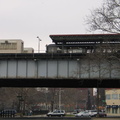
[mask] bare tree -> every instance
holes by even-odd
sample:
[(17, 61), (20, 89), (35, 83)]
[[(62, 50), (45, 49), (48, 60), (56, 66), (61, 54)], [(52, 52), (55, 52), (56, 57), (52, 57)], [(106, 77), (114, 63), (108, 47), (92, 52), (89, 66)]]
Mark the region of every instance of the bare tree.
[[(105, 0), (102, 6), (101, 7), (96, 9), (92, 11), (90, 16), (87, 16), (86, 23), (87, 21), (88, 29), (91, 31), (100, 31), (108, 33), (120, 33), (120, 0)], [(106, 44), (98, 46), (98, 49), (101, 51), (94, 53), (96, 54), (88, 54), (90, 55), (92, 60), (97, 60), (96, 64), (97, 64), (100, 75), (100, 79), (102, 82), (102, 78), (104, 78), (107, 74), (111, 75), (109, 77), (111, 78), (113, 76), (118, 76), (119, 78), (120, 67), (119, 65), (120, 61), (119, 52), (118, 52), (120, 49), (119, 44), (111, 44), (110, 46), (109, 42), (106, 41)], [(103, 63), (105, 60), (106, 64)], [(107, 48), (105, 53), (105, 49), (106, 48)], [(108, 66), (110, 67), (106, 67), (106, 65)], [(99, 98), (99, 96), (96, 97)], [(99, 88), (98, 91), (99, 93)], [(99, 102), (98, 105), (99, 107)], [(108, 50), (110, 51), (107, 51)]]
[(19, 109), (20, 105), (20, 101), (21, 102), (23, 111), (25, 110), (25, 106), (28, 107), (35, 103), (36, 103), (37, 100), (40, 99), (41, 95), (39, 98), (36, 96), (36, 92), (37, 92), (35, 88), (13, 88), (15, 87), (11, 88), (12, 87), (8, 88), (5, 87), (1, 88), (0, 89), (0, 95), (3, 97), (0, 97), (0, 109), (12, 108)]
[(92, 11), (91, 10), (91, 14), (89, 17), (88, 15), (86, 21), (87, 23), (89, 28), (87, 28), (91, 31), (97, 31), (95, 30), (111, 33), (120, 33), (120, 0), (105, 0), (105, 1), (101, 7), (96, 9)]

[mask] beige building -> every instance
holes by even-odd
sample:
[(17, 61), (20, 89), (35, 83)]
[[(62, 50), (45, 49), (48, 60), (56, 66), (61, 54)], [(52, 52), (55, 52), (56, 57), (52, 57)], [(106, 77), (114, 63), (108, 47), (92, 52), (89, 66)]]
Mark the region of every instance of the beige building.
[(105, 90), (106, 96), (106, 109), (107, 115), (118, 116), (120, 116), (120, 89), (107, 89)]
[(24, 48), (24, 42), (20, 39), (0, 39), (0, 53), (33, 53), (34, 51), (34, 49), (32, 48)]
[(34, 49), (32, 48), (24, 48), (23, 54), (24, 53), (34, 53)]

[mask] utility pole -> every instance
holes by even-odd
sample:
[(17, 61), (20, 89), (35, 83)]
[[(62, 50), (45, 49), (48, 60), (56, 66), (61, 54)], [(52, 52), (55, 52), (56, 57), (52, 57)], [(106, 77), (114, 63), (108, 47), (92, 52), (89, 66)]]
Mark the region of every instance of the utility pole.
[(59, 108), (60, 110), (62, 105), (61, 104), (62, 92), (63, 91), (60, 87), (59, 90)]
[(87, 110), (91, 110), (91, 99), (90, 90), (88, 89), (87, 102)]
[(59, 88), (59, 109), (61, 109), (61, 88)]
[(99, 117), (99, 94), (100, 90), (99, 92), (99, 87), (97, 85), (97, 117)]

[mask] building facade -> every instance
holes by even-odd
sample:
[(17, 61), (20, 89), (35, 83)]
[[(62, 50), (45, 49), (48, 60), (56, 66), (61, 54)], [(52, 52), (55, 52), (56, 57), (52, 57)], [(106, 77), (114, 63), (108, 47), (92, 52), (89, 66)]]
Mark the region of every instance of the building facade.
[(106, 98), (106, 111), (108, 115), (116, 116), (120, 116), (120, 89), (107, 89), (105, 90)]
[(23, 53), (34, 53), (34, 49), (32, 48), (24, 48)]
[(32, 48), (24, 48), (24, 42), (20, 39), (0, 39), (0, 53), (34, 53), (34, 49)]

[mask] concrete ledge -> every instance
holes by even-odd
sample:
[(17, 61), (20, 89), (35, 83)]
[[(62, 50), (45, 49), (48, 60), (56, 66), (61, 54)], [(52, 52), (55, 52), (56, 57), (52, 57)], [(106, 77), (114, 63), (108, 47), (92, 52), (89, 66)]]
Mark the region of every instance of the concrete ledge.
[(120, 120), (120, 117), (103, 117), (105, 118), (102, 117), (100, 118), (91, 118), (91, 120)]

